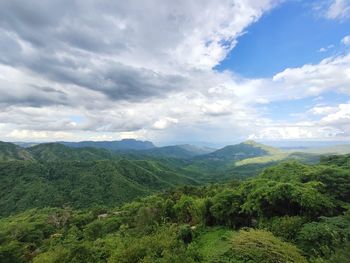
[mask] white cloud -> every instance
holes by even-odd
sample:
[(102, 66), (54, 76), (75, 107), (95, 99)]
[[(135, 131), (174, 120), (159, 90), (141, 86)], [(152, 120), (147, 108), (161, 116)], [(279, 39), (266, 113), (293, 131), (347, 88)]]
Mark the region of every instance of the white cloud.
[(279, 85), (289, 91), (297, 97), (316, 96), (326, 91), (338, 91), (346, 94), (350, 94), (350, 54), (336, 57), (332, 57), (322, 60), (319, 64), (311, 65), (305, 65), (299, 68), (289, 68), (277, 74), (273, 78), (273, 82)]
[(347, 46), (349, 46), (350, 44), (350, 35), (346, 36), (341, 40), (341, 43)]
[[(350, 128), (350, 103), (346, 103), (348, 104), (340, 104), (332, 110), (334, 111), (332, 112), (331, 112), (326, 116), (321, 119), (321, 122), (330, 125), (328, 124), (337, 125), (345, 125)], [(350, 133), (350, 129), (348, 132)]]
[[(71, 1), (46, 3), (34, 0), (23, 9), (17, 9), (14, 1), (0, 3), (0, 139), (13, 140), (73, 140), (93, 139), (97, 140), (118, 139), (127, 137), (168, 141), (184, 137), (188, 139), (209, 140), (215, 135), (217, 140), (245, 139), (249, 133), (254, 138), (310, 138), (336, 136), (349, 133), (350, 128), (331, 119), (347, 120), (345, 110), (335, 107), (316, 107), (308, 112), (321, 120), (307, 123), (281, 123), (267, 118), (261, 107), (267, 107), (273, 102), (317, 96), (330, 91), (350, 95), (350, 54), (328, 58), (317, 64), (311, 64), (296, 68), (288, 68), (271, 78), (248, 79), (237, 76), (231, 72), (218, 72), (212, 68), (219, 63), (234, 46), (247, 27), (280, 2), (272, 0), (222, 1), (207, 0), (203, 1), (148, 1), (144, 3), (137, 1), (116, 2), (104, 1), (83, 1), (76, 0), (73, 5)], [(74, 121), (70, 116), (81, 116), (82, 121)], [(9, 16), (15, 19), (16, 23), (8, 23)], [(340, 111), (339, 118), (331, 115)]]
[(320, 53), (327, 52), (329, 50), (334, 48), (335, 46), (331, 44), (331, 45), (326, 46), (328, 47), (324, 47), (320, 48), (318, 52), (322, 52)]
[(178, 120), (174, 118), (172, 118), (166, 117), (166, 118), (158, 120), (154, 123), (152, 127), (155, 129), (159, 129), (160, 130), (168, 128), (170, 125), (178, 123)]
[[(146, 2), (132, 1), (121, 2), (68, 0), (45, 2), (35, 0), (30, 3), (15, 0), (8, 2), (0, 2), (0, 109), (0, 123), (6, 127), (0, 133), (1, 139), (38, 138), (65, 139), (70, 136), (77, 139), (90, 138), (116, 138), (126, 136), (154, 136), (169, 128), (193, 129), (219, 126), (220, 119), (229, 117), (235, 109), (237, 115), (230, 122), (250, 114), (251, 109), (236, 101), (236, 90), (224, 87), (224, 94), (209, 92), (223, 86), (237, 85), (229, 73), (218, 73), (211, 69), (218, 64), (236, 44), (238, 38), (250, 24), (254, 23), (266, 12), (278, 4), (279, 0), (256, 0), (242, 1), (238, 0), (170, 1), (151, 0)], [(78, 122), (72, 120), (70, 116), (81, 116), (84, 121)]]
[(329, 18), (330, 19), (337, 19), (342, 20), (346, 19), (350, 17), (350, 2), (347, 0), (329, 0), (331, 1), (327, 1), (330, 3), (325, 13), (325, 17)]
[(309, 110), (309, 112), (315, 115), (324, 115), (334, 112), (336, 109), (334, 107), (328, 106), (320, 107), (322, 106), (316, 106)]
[(15, 140), (23, 141), (21, 140), (45, 141), (52, 140), (52, 138), (58, 138), (68, 140), (73, 139), (73, 138), (70, 133), (62, 132), (54, 132), (42, 131), (22, 130), (24, 129), (20, 130), (15, 129), (8, 134), (8, 138), (12, 138)]

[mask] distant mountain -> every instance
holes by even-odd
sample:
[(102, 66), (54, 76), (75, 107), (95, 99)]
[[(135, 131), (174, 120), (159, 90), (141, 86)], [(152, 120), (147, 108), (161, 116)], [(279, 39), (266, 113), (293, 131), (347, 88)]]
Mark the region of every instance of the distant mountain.
[(188, 151), (194, 153), (192, 154), (199, 155), (208, 154), (213, 152), (217, 150), (218, 149), (210, 147), (202, 146), (198, 146), (189, 144), (185, 144), (183, 145), (177, 145), (180, 147)]
[(89, 147), (75, 149), (58, 143), (43, 143), (45, 144), (40, 144), (26, 149), (33, 157), (35, 160), (42, 161), (83, 161), (106, 160), (113, 160), (117, 159), (117, 156), (108, 150)]
[(39, 162), (18, 161), (8, 162), (0, 162), (0, 216), (6, 215), (17, 212), (36, 207), (56, 207), (69, 206), (75, 208), (79, 208), (92, 207), (97, 205), (110, 206), (117, 206), (136, 197), (148, 195), (157, 191), (181, 185), (197, 185), (195, 181), (179, 174), (155, 161), (137, 161), (125, 160), (113, 161), (108, 160), (104, 161), (83, 162), (79, 161)]
[(154, 144), (152, 142), (148, 141), (141, 141), (133, 139), (124, 139), (120, 141), (93, 141), (71, 142), (58, 142), (58, 143), (71, 147), (77, 148), (90, 147), (97, 148), (101, 148), (112, 151), (138, 150), (143, 150), (155, 148)]
[(176, 158), (183, 159), (192, 158), (192, 157), (200, 155), (207, 154), (216, 150), (208, 147), (201, 147), (185, 144), (187, 145), (180, 145), (170, 146), (158, 147), (142, 151), (140, 151), (137, 153), (158, 157)]
[(0, 140), (0, 161), (4, 161), (21, 160), (32, 160), (33, 158), (29, 152), (22, 148), (12, 143), (2, 142)]
[(12, 143), (17, 145), (23, 148), (28, 148), (39, 144), (41, 143), (33, 142), (12, 142)]
[(246, 141), (239, 144), (227, 146), (208, 154), (193, 157), (191, 163), (186, 165), (183, 169), (188, 172), (192, 173), (194, 178), (201, 181), (217, 181), (229, 179), (233, 176), (250, 176), (261, 171), (268, 164), (250, 164), (247, 166), (243, 166), (236, 168), (236, 163), (246, 159), (275, 156), (283, 152), (279, 149), (262, 144), (249, 140), (251, 141)]
[(209, 160), (228, 161), (237, 161), (249, 158), (263, 156), (276, 154), (281, 152), (279, 149), (262, 144), (249, 140), (251, 141), (246, 141), (239, 144), (226, 146), (223, 148), (215, 151), (206, 155), (198, 157), (199, 160), (203, 160), (205, 159)]

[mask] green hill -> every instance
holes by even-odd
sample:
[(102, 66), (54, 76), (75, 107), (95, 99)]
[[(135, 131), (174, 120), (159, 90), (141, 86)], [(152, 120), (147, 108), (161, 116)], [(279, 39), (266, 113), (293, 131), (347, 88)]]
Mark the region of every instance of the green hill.
[(155, 157), (168, 158), (188, 159), (197, 156), (207, 154), (213, 151), (214, 151), (214, 149), (206, 147), (198, 147), (193, 145), (189, 145), (188, 144), (184, 145), (178, 145), (170, 146), (158, 147), (142, 151), (137, 151), (136, 153), (142, 154)]
[(79, 148), (87, 147), (100, 148), (112, 151), (120, 151), (139, 150), (143, 150), (150, 149), (155, 147), (153, 143), (149, 141), (143, 141), (132, 139), (122, 139), (124, 140), (116, 141), (92, 141), (70, 142), (60, 142), (58, 143), (63, 144), (70, 147)]
[[(163, 187), (163, 183), (156, 184), (146, 171), (164, 170), (163, 164), (140, 161), (127, 161), (79, 162), (60, 170), (52, 166), (33, 167), (34, 162), (14, 162), (11, 164), (28, 164), (28, 169), (23, 182), (31, 181), (30, 177), (44, 168), (45, 176), (55, 180), (55, 185), (61, 185), (67, 196), (73, 201), (76, 196), (87, 194), (83, 209), (77, 209), (70, 203), (64, 207), (54, 207), (36, 208), (6, 217), (0, 218), (0, 262), (42, 263), (59, 262), (65, 263), (146, 262), (182, 262), (186, 263), (203, 262), (224, 262), (277, 263), (288, 262), (301, 263), (312, 262), (345, 263), (349, 262), (350, 234), (350, 214), (349, 205), (350, 195), (349, 156), (333, 156), (322, 158), (321, 164), (315, 165), (304, 164), (290, 160), (264, 170), (261, 174), (247, 180), (197, 187), (185, 186), (134, 200), (125, 204), (105, 207), (94, 207), (92, 198), (99, 194), (107, 204), (113, 191), (109, 191), (108, 187), (115, 187), (113, 176), (118, 173), (128, 175), (126, 181), (139, 185), (143, 183)], [(89, 176), (85, 169), (99, 174), (85, 180), (76, 174), (84, 167), (84, 177)], [(21, 196), (27, 192), (23, 190), (18, 192), (15, 201), (12, 205), (23, 204)], [(49, 189), (53, 195), (49, 198), (49, 192), (42, 198), (56, 199), (55, 187)], [(37, 205), (38, 196), (28, 200), (28, 204)], [(7, 171), (14, 173), (20, 169), (12, 165)], [(143, 176), (139, 176), (142, 170)], [(167, 176), (160, 178), (165, 180)]]
[(255, 164), (253, 169), (245, 167), (236, 168), (233, 172), (232, 168), (236, 167), (236, 164), (243, 160), (254, 158), (271, 158), (282, 153), (282, 151), (278, 149), (252, 141), (247, 141), (242, 143), (234, 145), (230, 145), (208, 154), (194, 157), (190, 163), (184, 167), (185, 170), (193, 173), (198, 180), (207, 181), (216, 181), (225, 180), (236, 175), (242, 175), (246, 176), (255, 174), (263, 169), (266, 166), (256, 165)]
[(29, 152), (22, 148), (14, 144), (0, 141), (0, 161), (4, 161), (21, 160), (32, 160), (33, 158)]
[(226, 146), (223, 148), (208, 154), (200, 156), (195, 159), (200, 160), (209, 160), (229, 162), (234, 162), (245, 159), (250, 158), (269, 155), (274, 155), (282, 152), (278, 149), (252, 141), (247, 141), (239, 144)]
[(74, 161), (45, 162), (25, 161), (0, 162), (0, 215), (4, 215), (36, 207), (61, 207), (65, 205), (77, 208), (91, 207), (96, 205), (115, 206), (139, 196), (144, 196), (153, 192), (181, 185), (196, 185), (195, 181), (180, 175), (156, 162), (123, 160), (115, 161), (94, 161), (90, 162)]
[(41, 144), (31, 147), (27, 148), (27, 151), (31, 153), (34, 158), (39, 161), (84, 161), (105, 160), (112, 160), (117, 158), (117, 155), (114, 154), (107, 150), (89, 147), (81, 148), (73, 148), (57, 143), (44, 143), (46, 144)]

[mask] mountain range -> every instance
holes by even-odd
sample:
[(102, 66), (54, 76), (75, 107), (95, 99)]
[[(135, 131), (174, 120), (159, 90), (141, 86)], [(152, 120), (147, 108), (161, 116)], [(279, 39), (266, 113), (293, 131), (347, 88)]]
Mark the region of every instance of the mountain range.
[[(0, 142), (0, 170), (1, 180), (0, 209), (5, 213), (10, 210), (21, 211), (22, 207), (30, 207), (31, 202), (37, 206), (54, 206), (71, 205), (75, 207), (86, 207), (89, 201), (107, 205), (122, 203), (136, 197), (182, 185), (193, 185), (224, 181), (252, 176), (266, 168), (284, 160), (294, 159), (307, 163), (317, 163), (322, 155), (314, 152), (289, 152), (252, 141), (247, 141), (217, 149), (185, 145), (157, 147), (152, 143), (147, 141), (127, 140), (108, 142), (44, 143), (24, 148), (12, 143)], [(52, 198), (46, 195), (47, 191), (52, 194)], [(324, 148), (320, 153), (324, 154)], [(106, 200), (105, 195), (109, 196)]]
[(148, 141), (143, 141), (132, 139), (122, 139), (124, 140), (116, 141), (92, 141), (70, 142), (57, 142), (59, 143), (70, 147), (79, 148), (87, 147), (100, 148), (113, 151), (137, 150), (143, 150), (155, 148), (155, 146), (152, 142)]

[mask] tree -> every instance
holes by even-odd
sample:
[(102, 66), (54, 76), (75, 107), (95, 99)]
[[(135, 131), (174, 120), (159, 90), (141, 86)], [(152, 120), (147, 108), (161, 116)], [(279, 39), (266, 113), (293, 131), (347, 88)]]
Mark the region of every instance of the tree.
[(306, 259), (302, 256), (298, 248), (291, 244), (282, 241), (270, 232), (259, 230), (250, 229), (248, 230), (241, 230), (238, 234), (233, 236), (231, 249), (222, 258), (232, 260), (228, 262), (236, 262), (267, 263), (286, 263), (284, 262), (307, 263)]
[(193, 198), (189, 196), (185, 195), (182, 195), (180, 199), (175, 205), (174, 207), (178, 220), (183, 223), (190, 224), (195, 224), (199, 222), (199, 210)]
[(214, 217), (217, 224), (226, 225), (232, 227), (244, 225), (248, 223), (249, 217), (248, 215), (244, 215), (240, 212), (241, 208), (240, 207), (242, 203), (241, 198), (237, 193), (231, 190), (227, 189), (215, 195), (212, 200), (213, 205), (211, 206), (210, 211)]

